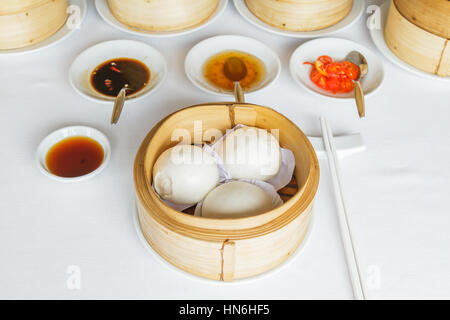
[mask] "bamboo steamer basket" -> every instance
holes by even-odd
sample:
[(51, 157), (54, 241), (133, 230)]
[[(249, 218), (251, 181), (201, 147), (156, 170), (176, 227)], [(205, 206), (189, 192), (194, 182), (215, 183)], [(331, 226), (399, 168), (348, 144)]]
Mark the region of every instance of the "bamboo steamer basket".
[(39, 6), (43, 4), (49, 0), (7, 0), (5, 1), (0, 1), (0, 15), (3, 15), (12, 14), (29, 10), (33, 8), (34, 7)]
[(322, 29), (328, 27), (337, 23), (346, 17), (351, 10), (353, 4), (353, 0), (260, 0), (245, 0), (247, 6), (254, 15), (264, 22), (278, 28), (291, 31), (312, 31)]
[(109, 7), (113, 15), (121, 22), (131, 28), (152, 31), (173, 31), (193, 27), (201, 24), (209, 18), (218, 6), (220, 0), (154, 0), (150, 1), (146, 0), (108, 0)]
[(450, 1), (444, 0), (423, 1), (415, 0), (411, 1), (395, 0), (391, 2), (385, 29), (385, 39), (388, 46), (392, 52), (405, 62), (421, 70), (441, 76), (445, 77), (450, 76), (450, 47), (448, 38), (450, 33)]
[(24, 1), (14, 0), (10, 2), (4, 1), (0, 6), (0, 49), (14, 49), (24, 47), (38, 43), (48, 38), (59, 30), (63, 26), (67, 18), (67, 14), (68, 0), (50, 0), (40, 1), (34, 0)]
[[(319, 167), (315, 152), (309, 141), (299, 128), (285, 117), (273, 110), (259, 105), (231, 103), (213, 103), (194, 106), (176, 112), (159, 122), (150, 132), (142, 143), (136, 155), (134, 167), (134, 178), (140, 227), (145, 238), (155, 251), (170, 263), (187, 272), (204, 278), (223, 281), (231, 281), (258, 275), (279, 265), (293, 253), (302, 241), (307, 231), (311, 211), (319, 180)], [(239, 123), (269, 129), (279, 129), (279, 139), (281, 146), (292, 150), (296, 160), (295, 177), (297, 186), (291, 197), (281, 206), (264, 214), (246, 218), (232, 219), (214, 219), (199, 217), (176, 211), (162, 202), (151, 186), (152, 170), (155, 161), (163, 151), (178, 143), (171, 141), (172, 132), (176, 129), (186, 130), (192, 136), (200, 137), (211, 128), (219, 129), (222, 133)], [(199, 120), (203, 121), (201, 130), (193, 123)], [(202, 142), (210, 142), (210, 139), (204, 137)]]

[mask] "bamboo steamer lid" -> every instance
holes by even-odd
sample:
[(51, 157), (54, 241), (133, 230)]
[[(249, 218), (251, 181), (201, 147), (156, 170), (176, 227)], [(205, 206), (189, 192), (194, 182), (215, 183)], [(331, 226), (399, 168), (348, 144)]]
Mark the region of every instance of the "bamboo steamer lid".
[[(230, 281), (257, 275), (276, 267), (288, 258), (303, 240), (307, 230), (310, 216), (319, 180), (319, 166), (315, 152), (308, 139), (297, 126), (280, 114), (270, 108), (249, 104), (225, 103), (210, 103), (185, 108), (170, 115), (158, 123), (149, 133), (142, 143), (136, 155), (134, 166), (134, 179), (140, 228), (146, 240), (158, 254), (175, 266), (185, 271), (205, 278), (224, 281)], [(238, 123), (268, 129), (279, 129), (279, 139), (281, 146), (290, 149), (294, 154), (296, 165), (294, 172), (297, 188), (293, 194), (282, 206), (270, 211), (256, 216), (244, 218), (214, 219), (194, 216), (174, 210), (161, 201), (151, 186), (152, 169), (156, 160), (162, 152), (178, 143), (173, 134), (193, 137), (205, 142), (211, 142), (218, 131), (224, 133)]]
[(409, 21), (419, 27), (427, 31), (447, 39), (450, 39), (450, 0), (393, 0), (399, 12)]
[(60, 29), (64, 24), (67, 18), (67, 14), (68, 0), (47, 0), (30, 6), (24, 11), (4, 15), (0, 15), (0, 45), (0, 49), (12, 49), (24, 47), (38, 43), (48, 38)]
[(49, 0), (2, 0), (4, 1), (0, 1), (0, 15), (7, 15), (26, 11), (43, 4)]
[(207, 20), (216, 9), (220, 0), (150, 0), (108, 0), (109, 7), (113, 15), (121, 22), (132, 28), (151, 31), (173, 31), (193, 27), (202, 23)]
[[(387, 19), (384, 33), (386, 42), (391, 51), (401, 59), (411, 65), (421, 70), (441, 76), (450, 76), (450, 47), (448, 39), (430, 32), (422, 28), (411, 22), (400, 13), (396, 5), (396, 1), (392, 1), (390, 7)], [(440, 3), (440, 0), (435, 1)]]
[(337, 23), (346, 17), (352, 8), (353, 0), (261, 0), (245, 0), (247, 6), (254, 15), (264, 22), (278, 28), (293, 31), (312, 31), (322, 29), (328, 27)]

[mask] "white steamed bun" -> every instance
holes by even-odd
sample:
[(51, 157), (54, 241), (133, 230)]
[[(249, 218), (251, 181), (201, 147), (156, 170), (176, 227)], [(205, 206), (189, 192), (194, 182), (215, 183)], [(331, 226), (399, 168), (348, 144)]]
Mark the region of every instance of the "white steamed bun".
[(278, 140), (270, 133), (267, 130), (253, 127), (242, 127), (229, 134), (224, 140), (222, 146), (218, 148), (218, 154), (223, 159), (224, 165), (231, 175), (233, 179), (251, 179), (267, 181), (277, 174), (281, 165), (281, 152)]
[(212, 190), (206, 197), (203, 202), (202, 209), (202, 216), (209, 218), (239, 218), (257, 215), (268, 211), (274, 208), (274, 206), (270, 197), (264, 190), (257, 186), (250, 183), (238, 181), (233, 181), (219, 186)]
[(202, 200), (206, 195), (210, 191), (219, 183), (219, 170), (213, 158), (200, 147), (191, 145), (178, 145), (163, 152), (157, 160), (153, 168), (153, 184), (155, 189), (162, 198), (177, 204), (193, 205)]

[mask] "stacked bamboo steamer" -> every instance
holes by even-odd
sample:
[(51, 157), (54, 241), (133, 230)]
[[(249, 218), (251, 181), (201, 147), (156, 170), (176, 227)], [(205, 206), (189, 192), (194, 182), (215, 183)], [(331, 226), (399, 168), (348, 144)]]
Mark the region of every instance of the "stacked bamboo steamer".
[(202, 23), (208, 19), (218, 6), (220, 0), (150, 0), (108, 0), (109, 7), (113, 15), (121, 22), (131, 28), (150, 31), (174, 31), (193, 27)]
[(261, 0), (245, 0), (247, 6), (254, 15), (264, 22), (278, 28), (293, 31), (312, 31), (322, 29), (328, 27), (337, 23), (346, 17), (352, 8), (353, 0)]
[[(311, 211), (319, 180), (319, 168), (314, 149), (307, 138), (297, 126), (277, 112), (266, 107), (250, 104), (214, 103), (186, 108), (174, 113), (161, 121), (151, 130), (141, 145), (135, 159), (134, 172), (135, 189), (137, 196), (138, 215), (141, 229), (145, 238), (155, 251), (170, 263), (187, 272), (209, 279), (228, 281), (254, 276), (270, 270), (285, 261), (296, 249), (303, 240), (308, 227)], [(297, 184), (297, 191), (282, 206), (261, 215), (236, 219), (214, 219), (195, 216), (177, 211), (166, 205), (158, 196), (152, 188), (152, 169), (155, 162), (162, 152), (177, 144), (172, 138), (173, 130), (182, 130), (190, 133), (192, 137), (202, 137), (208, 130), (217, 129), (223, 133), (238, 123), (268, 129), (279, 129), (279, 140), (282, 147), (290, 149), (294, 154), (296, 162), (294, 173)], [(205, 134), (202, 140), (207, 143), (209, 134)], [(201, 129), (197, 124), (201, 120)]]
[(450, 76), (450, 1), (446, 0), (393, 0), (391, 4), (385, 28), (385, 36), (386, 42), (392, 52), (404, 61), (421, 70), (441, 76), (445, 77)]
[(40, 42), (48, 38), (59, 30), (65, 24), (67, 17), (68, 0), (9, 0), (7, 1), (0, 1), (0, 50), (13, 49), (29, 46)]

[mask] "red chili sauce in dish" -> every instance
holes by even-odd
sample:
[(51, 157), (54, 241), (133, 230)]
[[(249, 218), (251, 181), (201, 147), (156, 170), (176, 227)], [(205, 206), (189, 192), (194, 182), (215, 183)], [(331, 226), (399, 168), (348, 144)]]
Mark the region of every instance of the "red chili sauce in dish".
[(310, 73), (310, 80), (319, 87), (334, 94), (341, 93), (347, 93), (354, 90), (354, 85), (353, 81), (358, 79), (360, 72), (359, 67), (352, 63), (347, 61), (338, 62), (333, 60), (331, 57), (324, 55), (318, 58), (314, 63), (308, 62), (304, 62), (304, 64), (312, 65), (312, 69)]

